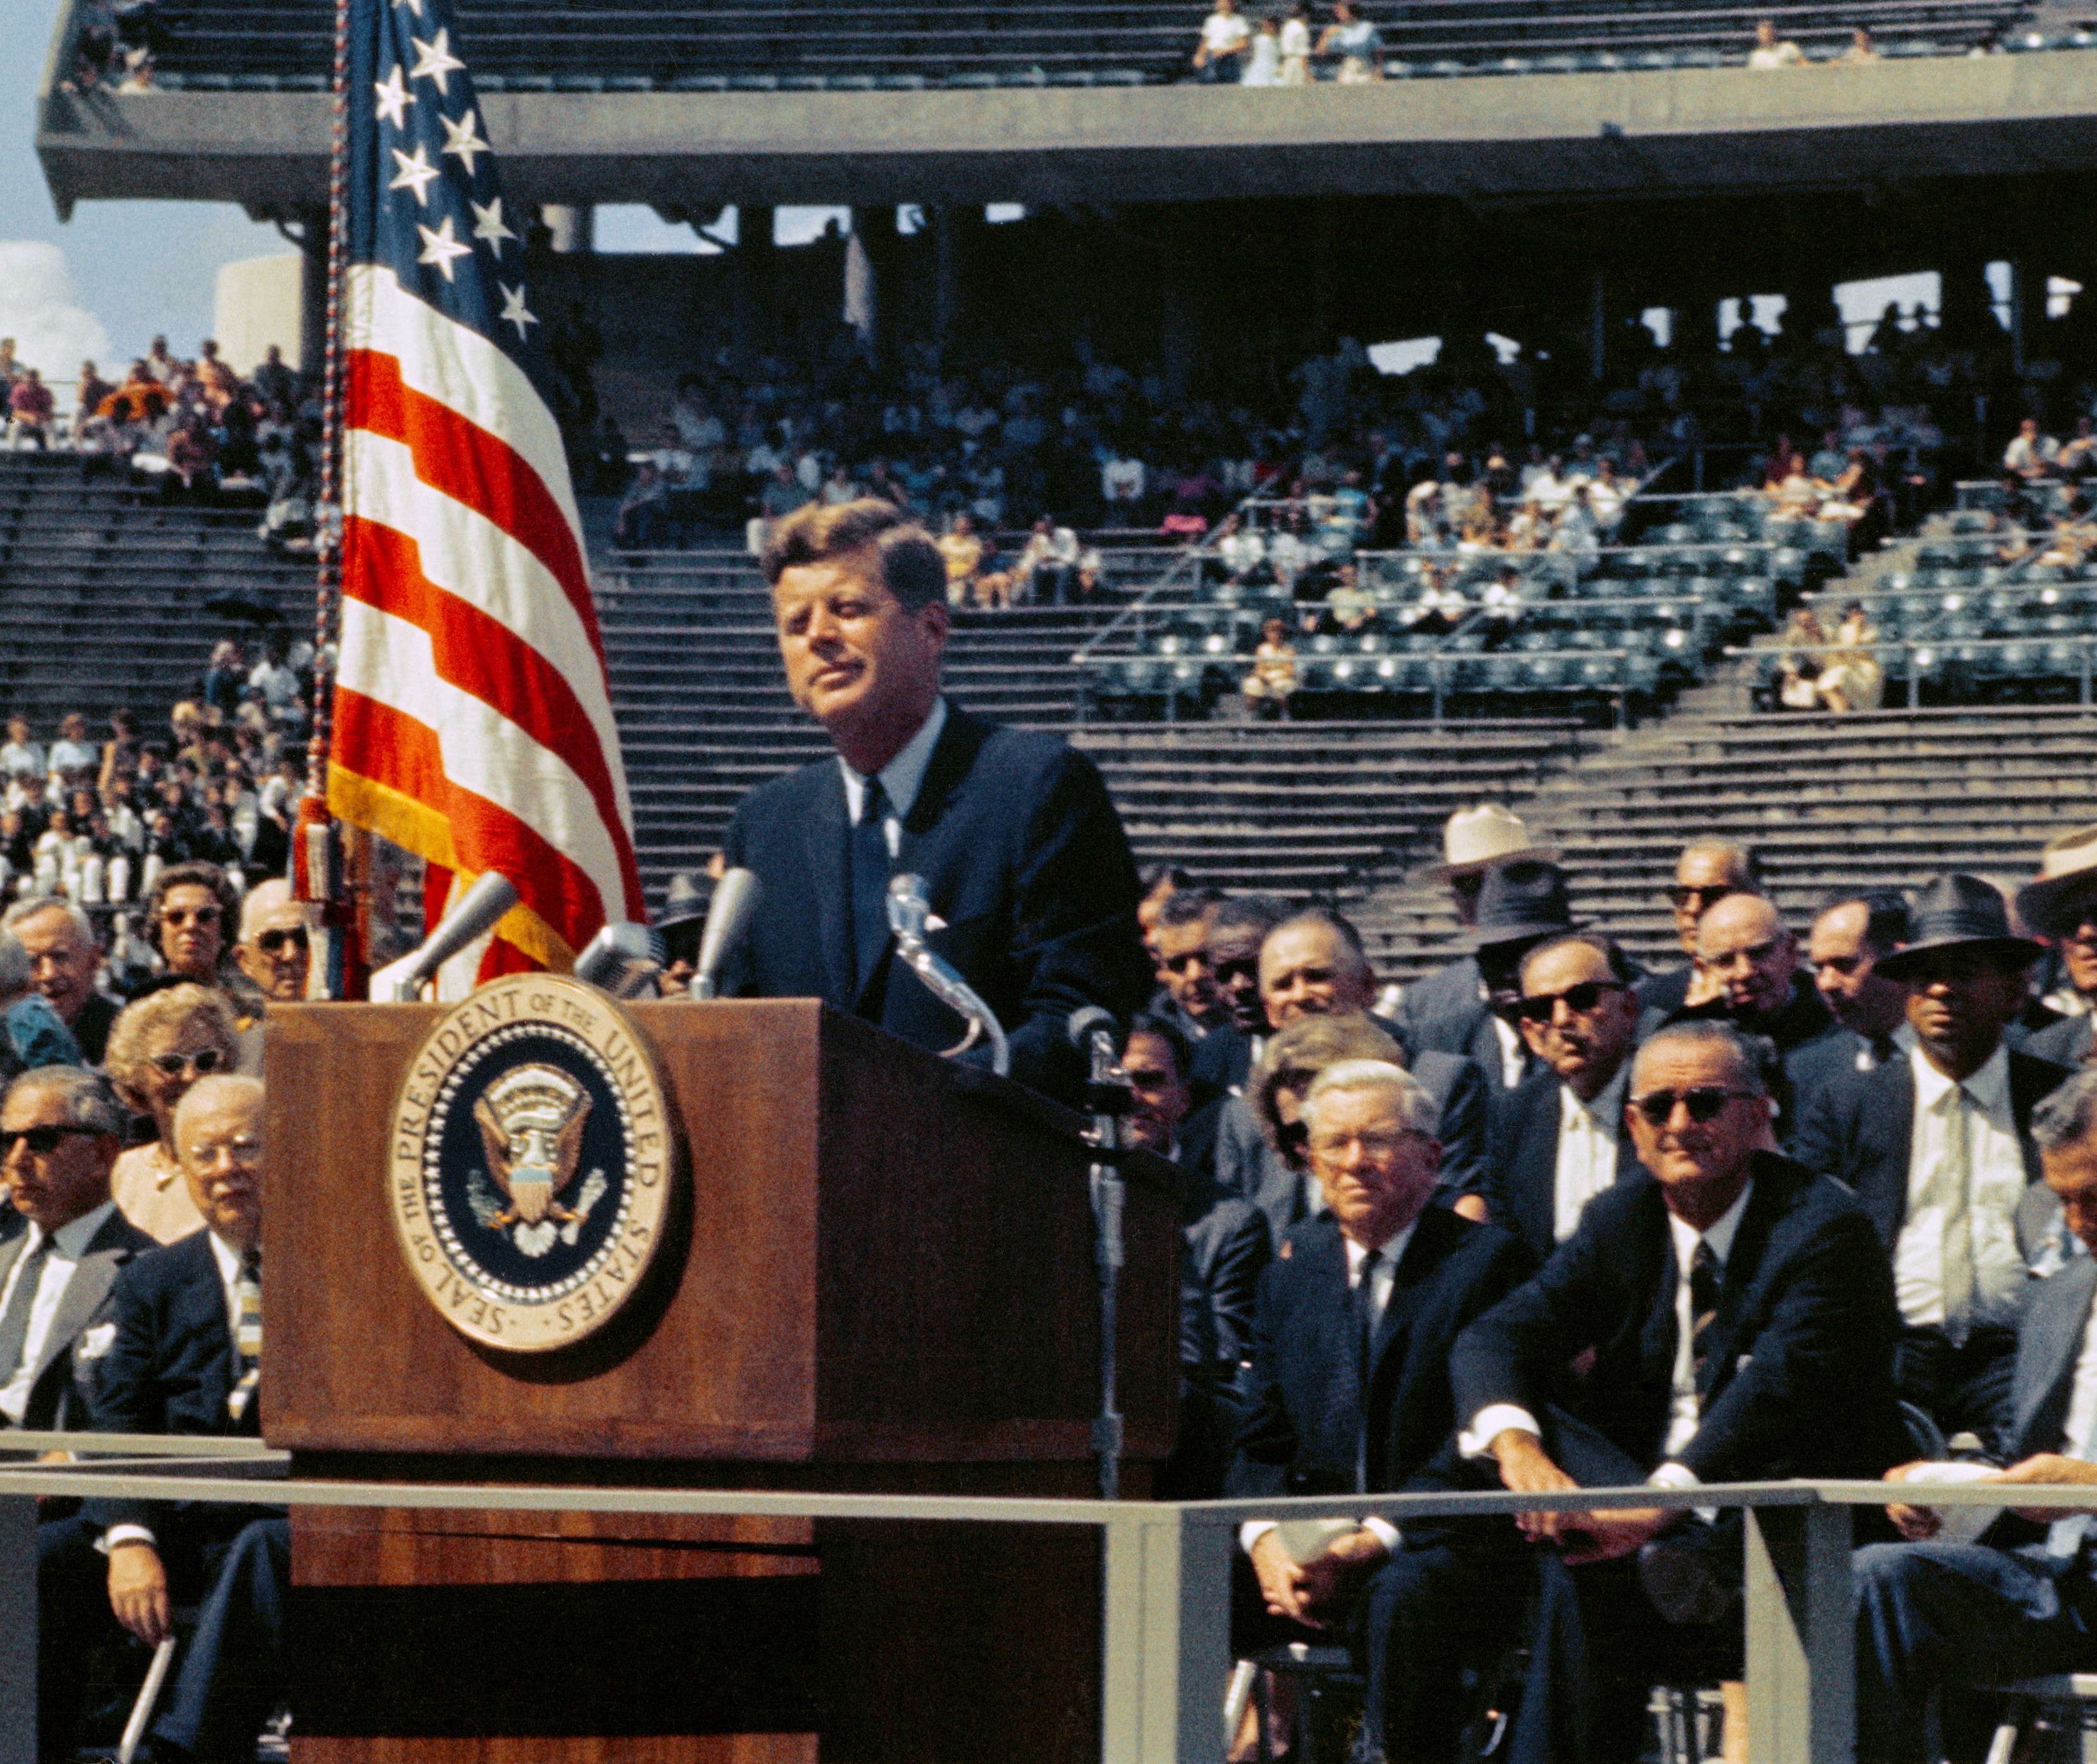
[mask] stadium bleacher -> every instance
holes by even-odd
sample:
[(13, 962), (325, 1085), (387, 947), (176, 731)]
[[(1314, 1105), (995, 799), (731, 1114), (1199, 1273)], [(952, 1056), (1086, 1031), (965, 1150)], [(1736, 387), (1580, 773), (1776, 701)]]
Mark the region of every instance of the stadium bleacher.
[[(519, 6), (463, 0), (459, 37), (484, 89), (575, 94), (745, 92), (1136, 85), (1184, 77), (1203, 9), (1079, 0), (1029, 9), (948, 0), (910, 7), (793, 5), (637, 7), (618, 0), (532, 0)], [(1762, 8), (1728, 4), (1635, 5), (1617, 0), (1429, 0), (1425, 3), (1364, 7), (1381, 31), (1389, 77), (1606, 72), (1742, 63)], [(322, 0), (170, 0), (160, 9), (159, 84), (195, 90), (320, 90), (331, 63), (334, 9)], [(1983, 42), (2022, 50), (2091, 46), (2086, 31), (2016, 30), (2027, 8), (2012, 0), (1855, 0), (1768, 8), (1783, 33), (1821, 59), (1839, 53), (1855, 24), (1870, 25), (1891, 55), (1965, 54)]]

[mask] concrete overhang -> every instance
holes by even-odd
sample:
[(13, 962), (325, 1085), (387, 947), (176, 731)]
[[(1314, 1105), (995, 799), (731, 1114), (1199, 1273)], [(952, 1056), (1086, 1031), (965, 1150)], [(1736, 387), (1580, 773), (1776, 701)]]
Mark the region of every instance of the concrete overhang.
[[(1342, 195), (1437, 195), (1488, 204), (1903, 186), (1936, 179), (2056, 173), (2097, 167), (2097, 51), (2073, 50), (1969, 59), (1924, 59), (1756, 73), (1738, 69), (1464, 77), (1273, 90), (1211, 87), (770, 94), (483, 94), (484, 120), (514, 199), (532, 203), (632, 203), (687, 211), (716, 204), (1120, 203)], [(282, 215), (325, 204), (331, 99), (323, 94), (169, 92), (127, 95), (50, 93), (41, 107), (37, 147), (61, 213), (79, 200), (142, 198), (236, 201), (258, 215)]]

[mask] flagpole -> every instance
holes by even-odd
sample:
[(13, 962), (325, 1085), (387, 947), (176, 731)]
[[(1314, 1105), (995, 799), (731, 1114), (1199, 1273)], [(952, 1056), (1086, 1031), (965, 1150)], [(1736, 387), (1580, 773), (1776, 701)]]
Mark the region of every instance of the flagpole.
[(349, 0), (335, 0), (323, 351), (323, 418), (315, 527), (316, 580), (313, 685), (306, 789), (299, 808), (292, 841), (291, 879), (295, 896), (304, 904), (314, 957), (309, 966), (309, 996), (336, 1000), (361, 996), (365, 945), (344, 843), (345, 830), (327, 810), (327, 775), (331, 748), (334, 681), (327, 659), (338, 628), (341, 564), (341, 449), (344, 396), (342, 316), (347, 209)]

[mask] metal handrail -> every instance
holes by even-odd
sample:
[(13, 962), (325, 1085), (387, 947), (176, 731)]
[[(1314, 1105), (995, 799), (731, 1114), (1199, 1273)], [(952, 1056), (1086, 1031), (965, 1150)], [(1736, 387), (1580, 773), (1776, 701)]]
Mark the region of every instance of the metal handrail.
[[(1872, 653), (1872, 656), (1905, 654), (1908, 709), (1918, 708), (1920, 687), (1924, 672), (1936, 671), (1937, 657), (1931, 652), (2018, 648), (2043, 649), (2057, 646), (2072, 646), (2080, 654), (2079, 702), (2086, 706), (2092, 703), (2093, 650), (2097, 650), (2097, 633), (2073, 633), (2009, 638), (1970, 638), (1949, 636), (1920, 638), (1877, 639), (1869, 642), (1849, 643), (1831, 641), (1819, 644), (1787, 643), (1778, 641), (1756, 646), (1727, 646), (1723, 652), (1727, 657), (1754, 656), (1773, 659), (1786, 654), (1806, 654)], [(2058, 678), (2057, 675), (2045, 674), (2036, 677)]]

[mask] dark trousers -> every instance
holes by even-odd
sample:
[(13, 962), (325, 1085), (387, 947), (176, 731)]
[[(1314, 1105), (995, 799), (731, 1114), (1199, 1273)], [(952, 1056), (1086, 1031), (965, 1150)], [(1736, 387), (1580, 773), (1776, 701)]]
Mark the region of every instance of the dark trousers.
[[(185, 1539), (179, 1533), (163, 1543), (162, 1553), (174, 1603), (198, 1606), (195, 1630), (178, 1652), (176, 1674), (163, 1693), (152, 1737), (203, 1761), (252, 1760), (256, 1734), (282, 1695), (284, 1683), (284, 1607), (289, 1582), (289, 1519), (268, 1509), (239, 1508), (217, 1515), (209, 1534)], [(69, 1760), (81, 1708), (83, 1664), (98, 1644), (122, 1639), (108, 1603), (107, 1559), (94, 1547), (101, 1527), (76, 1517), (39, 1527), (39, 1670), (40, 1757)]]
[(1947, 1439), (1963, 1430), (1976, 1434), (1990, 1455), (2005, 1455), (2008, 1442), (2001, 1436), (2009, 1423), (2016, 1344), (2014, 1329), (1977, 1328), (1956, 1347), (1939, 1328), (1904, 1328), (1895, 1348), (1894, 1380), (1898, 1395), (1931, 1414)]
[[(1857, 1589), (1857, 1764), (1913, 1764), (1924, 1757), (1924, 1713), (1933, 1689), (1944, 1689), (1946, 1729), (1972, 1731), (1976, 1714), (1966, 1690), (2029, 1675), (2090, 1670), (2097, 1666), (2097, 1647), (2090, 1630), (2097, 1595), (2084, 1569), (2060, 1573), (2038, 1545), (2016, 1550), (1928, 1542), (1870, 1545), (1854, 1557)], [(1953, 1756), (1978, 1755), (1978, 1744), (1963, 1749), (1949, 1745)]]
[(1464, 1668), (1491, 1673), (1518, 1636), (1532, 1573), (1532, 1556), (1505, 1520), (1491, 1521), (1494, 1540), (1403, 1545), (1368, 1584), (1359, 1628), (1368, 1677), (1364, 1730), (1392, 1764), (1432, 1764), (1456, 1758), (1463, 1723), (1470, 1712), (1460, 1690)]

